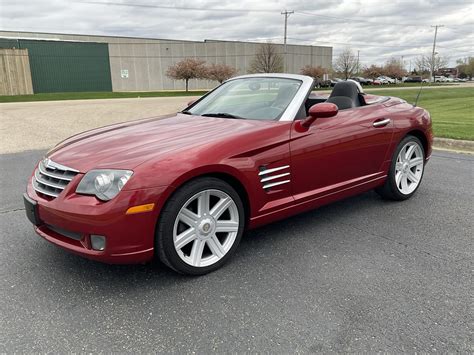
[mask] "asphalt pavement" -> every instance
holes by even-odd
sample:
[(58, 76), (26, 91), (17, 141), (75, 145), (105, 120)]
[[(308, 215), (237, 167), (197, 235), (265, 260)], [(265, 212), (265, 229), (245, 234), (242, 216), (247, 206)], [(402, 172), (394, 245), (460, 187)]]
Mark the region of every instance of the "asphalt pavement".
[(24, 213), (21, 196), (34, 164), (45, 151), (29, 151), (20, 153), (0, 155), (0, 308), (0, 353), (27, 352), (126, 352), (225, 353), (257, 352), (280, 353), (377, 352), (473, 352), (473, 310), (472, 287), (474, 199), (474, 156), (436, 151), (427, 167), (421, 187), (413, 198), (404, 202), (387, 202), (370, 192), (246, 233), (234, 258), (220, 270), (202, 277), (187, 277), (179, 275), (158, 264), (122, 266), (101, 264), (65, 252), (36, 236)]

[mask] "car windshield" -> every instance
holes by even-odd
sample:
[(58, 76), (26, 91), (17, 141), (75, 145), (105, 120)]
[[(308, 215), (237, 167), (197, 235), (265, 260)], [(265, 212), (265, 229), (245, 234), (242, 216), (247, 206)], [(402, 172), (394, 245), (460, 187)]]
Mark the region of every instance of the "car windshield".
[(231, 80), (223, 84), (191, 107), (183, 112), (188, 114), (204, 116), (219, 117), (234, 119), (245, 119), (274, 120), (280, 118), (296, 94), (302, 83), (300, 80), (284, 78), (262, 77), (254, 77)]

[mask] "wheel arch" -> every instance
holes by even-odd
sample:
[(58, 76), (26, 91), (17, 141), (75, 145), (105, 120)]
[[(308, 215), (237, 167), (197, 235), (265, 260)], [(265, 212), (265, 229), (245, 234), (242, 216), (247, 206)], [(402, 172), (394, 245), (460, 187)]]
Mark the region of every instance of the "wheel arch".
[(213, 177), (224, 181), (233, 187), (239, 195), (241, 197), (244, 208), (245, 218), (245, 223), (247, 226), (248, 220), (249, 222), (251, 208), (250, 207), (250, 201), (247, 189), (245, 187), (241, 181), (234, 176), (228, 173), (218, 172), (209, 173), (195, 177), (195, 178), (208, 177)]
[(218, 166), (212, 166), (202, 167), (184, 174), (175, 180), (171, 186), (171, 188), (166, 195), (164, 204), (177, 192), (180, 187), (196, 179), (207, 177), (213, 177), (221, 180), (227, 183), (234, 188), (241, 198), (244, 209), (246, 226), (247, 225), (251, 215), (251, 203), (248, 189), (243, 181), (245, 179), (244, 175), (240, 173), (233, 168), (228, 166), (216, 165)]
[(426, 158), (427, 153), (428, 155), (429, 147), (428, 139), (427, 137), (423, 131), (418, 129), (414, 129), (406, 133), (400, 140), (400, 141), (404, 138), (409, 135), (413, 136), (419, 139), (421, 142), (422, 143), (425, 154), (425, 160)]

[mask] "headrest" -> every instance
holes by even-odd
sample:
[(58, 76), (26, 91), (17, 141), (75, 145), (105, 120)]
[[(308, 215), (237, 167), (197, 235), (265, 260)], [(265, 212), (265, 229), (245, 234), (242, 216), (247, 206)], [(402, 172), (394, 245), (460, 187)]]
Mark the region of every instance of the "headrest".
[(330, 95), (330, 97), (341, 96), (347, 97), (355, 99), (359, 97), (360, 92), (357, 85), (354, 82), (350, 81), (343, 81), (336, 83)]

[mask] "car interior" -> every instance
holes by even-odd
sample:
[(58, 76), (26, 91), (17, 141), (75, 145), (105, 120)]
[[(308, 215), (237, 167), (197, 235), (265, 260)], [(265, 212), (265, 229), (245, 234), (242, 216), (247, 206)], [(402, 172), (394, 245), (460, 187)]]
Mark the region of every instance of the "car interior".
[(305, 103), (306, 114), (308, 115), (309, 109), (312, 106), (318, 103), (328, 102), (329, 103), (333, 103), (338, 106), (339, 110), (344, 110), (367, 105), (363, 95), (359, 90), (357, 84), (351, 81), (343, 81), (336, 83), (330, 95), (327, 99), (323, 97), (312, 94), (311, 93)]
[[(278, 83), (279, 84), (275, 89), (269, 87), (262, 88), (261, 84), (252, 82), (246, 87), (238, 89), (246, 93), (257, 92), (262, 90), (262, 94), (255, 94), (253, 102), (246, 103), (244, 106), (240, 100), (231, 100), (221, 102), (219, 97), (216, 101), (218, 105), (213, 104), (207, 109), (211, 112), (213, 111), (220, 112), (228, 112), (237, 117), (244, 117), (250, 119), (257, 119), (274, 120), (279, 118), (284, 112), (299, 89), (299, 83), (286, 84)], [(307, 117), (310, 107), (316, 104), (327, 102), (336, 104), (339, 110), (345, 110), (367, 105), (375, 102), (367, 102), (364, 94), (358, 83), (349, 80), (336, 83), (329, 97), (315, 93), (310, 94), (296, 115), (296, 119), (303, 119)], [(213, 107), (219, 105), (219, 110)]]

